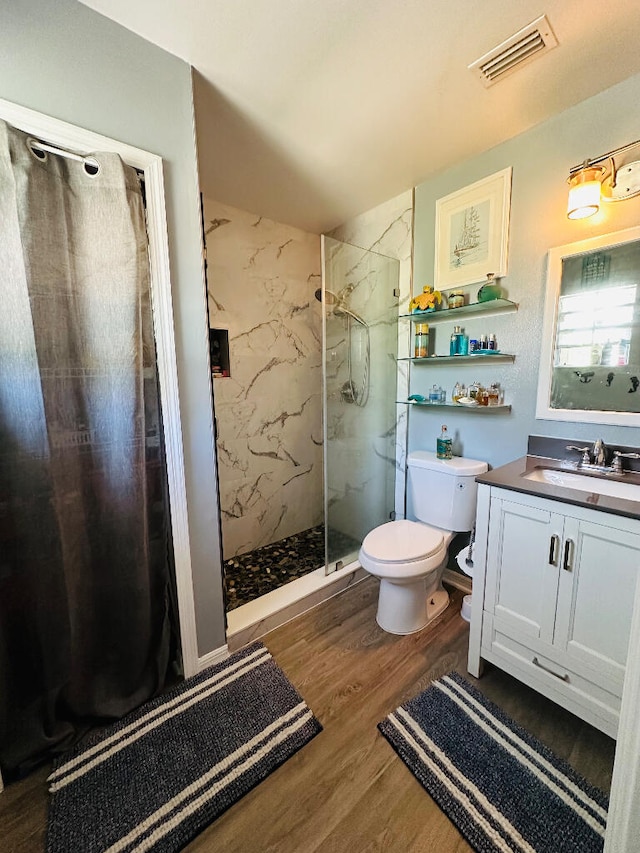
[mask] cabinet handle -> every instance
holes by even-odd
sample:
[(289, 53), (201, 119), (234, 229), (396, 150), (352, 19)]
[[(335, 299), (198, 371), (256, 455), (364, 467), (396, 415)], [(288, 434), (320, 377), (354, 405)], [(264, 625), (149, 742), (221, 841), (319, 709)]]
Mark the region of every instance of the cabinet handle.
[(559, 537), (555, 534), (551, 536), (548, 562), (551, 565), (557, 566), (557, 554), (559, 542)]
[(562, 569), (566, 571), (572, 571), (573, 549), (574, 544), (571, 539), (567, 539), (565, 543), (563, 563)]
[(551, 669), (545, 666), (539, 661), (537, 657), (532, 658), (532, 663), (546, 672), (561, 680), (568, 683), (570, 679), (568, 674), (561, 675), (555, 672)]

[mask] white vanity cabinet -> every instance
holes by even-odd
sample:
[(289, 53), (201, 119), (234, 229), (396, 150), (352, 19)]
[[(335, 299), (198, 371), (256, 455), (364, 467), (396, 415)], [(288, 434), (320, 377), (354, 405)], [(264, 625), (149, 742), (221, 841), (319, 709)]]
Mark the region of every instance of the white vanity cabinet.
[(469, 661), (469, 672), (479, 676), (483, 659), (490, 661), (612, 736), (616, 735), (636, 582), (640, 571), (640, 521), (492, 486), (479, 485), (477, 535), (474, 553), (474, 583)]

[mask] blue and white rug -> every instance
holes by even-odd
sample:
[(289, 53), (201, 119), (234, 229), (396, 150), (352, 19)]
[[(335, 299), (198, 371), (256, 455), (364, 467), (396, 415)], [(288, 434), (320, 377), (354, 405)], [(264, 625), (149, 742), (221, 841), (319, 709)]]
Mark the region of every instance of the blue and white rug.
[(146, 851), (169, 853), (182, 849), (200, 831), (319, 733), (322, 727), (262, 643), (255, 643), (152, 701), (57, 760), (49, 779), (51, 796), (47, 836), (47, 853), (82, 853)]
[(599, 853), (603, 848), (608, 802), (604, 794), (586, 783), (570, 766), (513, 721), (455, 672), (432, 683), (428, 689), (389, 715), (378, 727), (400, 757), (475, 850), (486, 853)]

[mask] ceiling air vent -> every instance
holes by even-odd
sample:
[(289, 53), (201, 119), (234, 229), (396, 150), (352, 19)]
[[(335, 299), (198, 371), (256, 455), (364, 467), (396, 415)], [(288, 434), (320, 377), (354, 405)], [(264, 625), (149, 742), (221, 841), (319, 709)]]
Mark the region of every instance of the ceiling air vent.
[(554, 48), (558, 43), (547, 17), (543, 15), (467, 67), (478, 76), (486, 87), (491, 86), (526, 63)]

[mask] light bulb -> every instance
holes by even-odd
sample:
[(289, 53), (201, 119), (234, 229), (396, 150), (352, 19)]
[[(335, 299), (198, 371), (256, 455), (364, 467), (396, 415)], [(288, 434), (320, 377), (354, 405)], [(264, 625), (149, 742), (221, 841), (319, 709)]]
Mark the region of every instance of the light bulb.
[(571, 219), (580, 219), (588, 217), (598, 212), (600, 203), (602, 171), (602, 167), (587, 167), (570, 176), (569, 181), (570, 186), (568, 199), (567, 216)]

